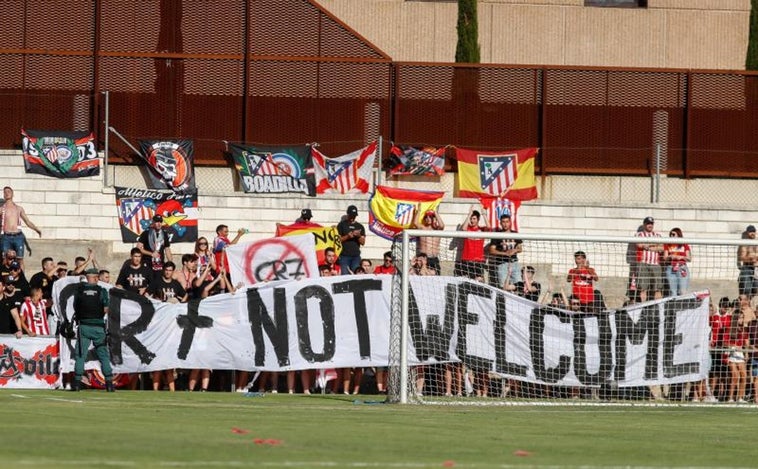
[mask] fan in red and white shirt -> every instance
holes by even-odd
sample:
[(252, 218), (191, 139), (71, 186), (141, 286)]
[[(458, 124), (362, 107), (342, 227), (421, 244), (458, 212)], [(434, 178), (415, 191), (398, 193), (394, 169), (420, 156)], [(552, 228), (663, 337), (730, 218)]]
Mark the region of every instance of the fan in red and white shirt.
[(44, 300), (42, 302), (42, 290), (37, 287), (32, 287), (31, 292), (31, 297), (27, 298), (21, 306), (20, 312), (21, 318), (21, 324), (23, 329), (29, 336), (33, 337), (39, 335), (50, 335), (50, 331), (47, 319), (47, 313)]
[[(663, 277), (660, 264), (660, 258), (663, 251), (663, 245), (658, 243), (650, 242), (642, 242), (637, 245), (636, 255), (637, 269), (637, 288), (639, 292), (639, 299), (641, 303), (648, 299), (648, 292), (652, 291), (655, 299), (662, 298)], [(643, 221), (644, 230), (637, 232), (635, 236), (640, 237), (660, 237), (660, 234), (654, 231), (654, 221), (653, 217), (646, 217)]]

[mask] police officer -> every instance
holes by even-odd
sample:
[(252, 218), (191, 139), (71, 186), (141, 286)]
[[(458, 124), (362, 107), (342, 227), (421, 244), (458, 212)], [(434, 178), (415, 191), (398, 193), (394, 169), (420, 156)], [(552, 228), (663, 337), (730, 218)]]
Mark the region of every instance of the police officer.
[(78, 324), (78, 337), (75, 355), (75, 379), (71, 389), (79, 392), (84, 371), (84, 366), (90, 343), (94, 344), (96, 354), (101, 364), (101, 369), (106, 381), (106, 391), (113, 393), (114, 389), (109, 352), (106, 341), (106, 337), (104, 316), (108, 313), (109, 296), (106, 289), (98, 285), (99, 271), (93, 268), (86, 271), (87, 282), (80, 285), (75, 294), (74, 301), (75, 320)]

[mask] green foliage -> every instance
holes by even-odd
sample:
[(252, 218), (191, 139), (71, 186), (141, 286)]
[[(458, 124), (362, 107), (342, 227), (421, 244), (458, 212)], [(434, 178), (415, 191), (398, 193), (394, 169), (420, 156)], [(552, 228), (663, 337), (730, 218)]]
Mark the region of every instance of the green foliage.
[(479, 399), (471, 398), (471, 406), (458, 407), (379, 404), (380, 396), (337, 396), (268, 395), (250, 398), (236, 393), (139, 392), (120, 391), (110, 395), (98, 390), (73, 393), (11, 389), (0, 391), (0, 416), (4, 427), (3, 467), (43, 468), (56, 467), (97, 468), (206, 467), (210, 468), (279, 467), (460, 467), (484, 469), (519, 466), (590, 467), (748, 467), (755, 463), (755, 446), (748, 440), (758, 424), (758, 415), (749, 404), (740, 408), (702, 405), (667, 407), (591, 406), (556, 406), (478, 407)]
[(478, 28), (477, 5), (477, 0), (458, 0), (458, 11), (457, 30), (458, 38), (456, 48), (455, 61), (458, 63), (480, 63), (480, 49), (478, 41)]
[(749, 35), (746, 60), (745, 66), (747, 70), (758, 70), (758, 0), (751, 0), (751, 9), (749, 27)]

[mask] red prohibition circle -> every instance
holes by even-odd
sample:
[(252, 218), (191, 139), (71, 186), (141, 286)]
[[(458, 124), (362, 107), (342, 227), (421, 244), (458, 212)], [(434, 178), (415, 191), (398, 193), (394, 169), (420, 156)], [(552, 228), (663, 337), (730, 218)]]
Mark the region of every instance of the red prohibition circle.
[(245, 276), (247, 280), (251, 284), (256, 284), (256, 279), (253, 270), (254, 261), (255, 257), (262, 249), (269, 248), (275, 245), (283, 248), (279, 260), (283, 261), (290, 257), (297, 257), (303, 260), (303, 265), (306, 277), (311, 277), (308, 264), (305, 260), (305, 256), (301, 250), (292, 243), (280, 238), (276, 238), (251, 244), (246, 250), (243, 257)]

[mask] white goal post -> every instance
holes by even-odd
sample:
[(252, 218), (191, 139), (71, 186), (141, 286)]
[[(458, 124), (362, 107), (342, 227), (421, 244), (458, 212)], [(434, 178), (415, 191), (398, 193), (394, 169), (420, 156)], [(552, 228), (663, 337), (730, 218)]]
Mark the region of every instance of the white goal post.
[[(668, 400), (684, 401), (756, 399), (750, 376), (751, 350), (735, 345), (740, 337), (751, 332), (747, 324), (720, 331), (718, 337), (711, 338), (711, 315), (725, 297), (730, 300), (729, 318), (741, 315), (738, 294), (738, 248), (743, 245), (758, 250), (758, 242), (747, 239), (706, 239), (661, 237), (657, 238), (555, 235), (488, 232), (406, 230), (393, 246), (398, 271), (393, 287), (388, 398), (391, 402), (448, 404), (465, 403), (563, 402)], [(463, 240), (483, 239), (484, 250), (499, 240), (519, 241), (523, 248), (505, 274), (496, 268), (500, 258), (488, 256), (468, 278), (460, 263)], [(439, 238), (439, 278), (414, 275), (418, 256), (416, 237)], [(659, 278), (647, 278), (648, 267), (637, 261), (637, 250), (642, 241), (660, 256)], [(747, 368), (747, 380), (736, 384), (731, 383), (732, 351), (741, 353)], [(589, 290), (577, 280), (582, 255), (599, 278), (590, 281)], [(688, 261), (678, 261), (674, 247), (688, 245)], [(585, 291), (594, 292), (596, 303), (578, 302)], [(666, 274), (687, 284), (670, 286)], [(525, 298), (530, 287), (536, 296)], [(664, 245), (669, 258), (663, 258)]]

